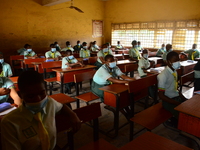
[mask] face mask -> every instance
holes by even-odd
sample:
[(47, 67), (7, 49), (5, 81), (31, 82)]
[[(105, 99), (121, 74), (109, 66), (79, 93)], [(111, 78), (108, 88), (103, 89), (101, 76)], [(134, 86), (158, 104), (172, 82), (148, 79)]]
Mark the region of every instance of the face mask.
[(108, 48), (111, 48), (111, 46), (108, 46)]
[(56, 51), (56, 48), (51, 48), (51, 51), (54, 52)]
[(148, 54), (143, 54), (144, 59), (145, 58), (148, 58)]
[(139, 45), (135, 45), (134, 48), (137, 48), (138, 46)]
[(169, 49), (169, 51), (168, 52), (174, 51), (172, 50), (174, 49)]
[(103, 51), (104, 52), (108, 52), (108, 48), (104, 48)]
[(77, 44), (79, 46), (82, 44), (79, 44), (81, 43)]
[(70, 59), (73, 59), (75, 57), (72, 55), (67, 57)]
[(180, 61), (179, 61), (172, 63), (172, 67), (176, 70), (180, 68)]
[(4, 63), (4, 59), (0, 59), (0, 62), (1, 64)]
[(27, 49), (28, 52), (31, 52), (33, 50), (31, 49)]
[(109, 67), (112, 68), (116, 67), (116, 61), (109, 63)]
[(87, 49), (87, 46), (83, 46), (84, 49)]
[(71, 47), (71, 45), (66, 46), (69, 47)]
[(59, 46), (57, 43), (56, 46)]
[(47, 95), (44, 99), (36, 103), (25, 103), (25, 106), (27, 109), (36, 113), (40, 112), (46, 105), (48, 100)]

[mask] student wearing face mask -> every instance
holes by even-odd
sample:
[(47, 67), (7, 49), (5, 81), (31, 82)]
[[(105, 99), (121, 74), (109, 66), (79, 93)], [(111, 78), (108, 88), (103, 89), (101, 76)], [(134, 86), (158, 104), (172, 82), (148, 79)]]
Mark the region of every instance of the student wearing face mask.
[(117, 41), (117, 44), (115, 48), (117, 50), (121, 50), (125, 48), (120, 44), (120, 41)]
[(73, 47), (74, 49), (75, 54), (76, 53), (79, 53), (80, 51), (83, 47), (81, 44), (81, 43), (78, 39), (77, 43), (78, 44)]
[[(73, 55), (71, 50), (67, 50), (65, 53), (65, 57), (62, 58), (62, 69), (64, 69), (76, 66), (77, 65), (84, 66), (83, 64), (76, 59)], [(66, 83), (65, 86), (65, 93), (71, 94), (71, 87), (75, 84), (73, 83)]]
[[(93, 80), (91, 88), (92, 92), (101, 98), (102, 102), (103, 101), (104, 95), (103, 91), (98, 88), (100, 88), (104, 86), (116, 83), (120, 83), (124, 84), (134, 80), (136, 79), (132, 78), (131, 78), (127, 76), (122, 73), (118, 66), (116, 66), (116, 62), (113, 55), (108, 54), (108, 55), (105, 56), (105, 63), (98, 69), (93, 78)], [(118, 78), (119, 77), (123, 79), (121, 80), (116, 78)]]
[(31, 45), (30, 45), (28, 49), (25, 51), (24, 52), (24, 59), (28, 59), (33, 58), (31, 59), (37, 58), (37, 54), (33, 51)]
[[(172, 113), (176, 120), (177, 118), (178, 120), (178, 115), (179, 115), (178, 111), (174, 110), (175, 107), (185, 101), (186, 99), (182, 94), (182, 93), (178, 91), (178, 76), (176, 70), (180, 68), (180, 62), (178, 53), (177, 53), (173, 51), (168, 53), (166, 58), (167, 62), (167, 67), (157, 76), (158, 82), (158, 86), (159, 94), (158, 92), (159, 97), (162, 101), (162, 104), (164, 108)], [(177, 119), (176, 121), (177, 124)]]
[(58, 102), (48, 96), (45, 89), (43, 77), (38, 72), (34, 71), (25, 71), (19, 76), (18, 83), (21, 98), (23, 99), (23, 104), (17, 109), (4, 116), (1, 122), (1, 132), (2, 148), (9, 150), (23, 150), (21, 149), (28, 150), (28, 149), (35, 150), (53, 150), (56, 144), (56, 127), (55, 118), (56, 114), (60, 113), (64, 115), (70, 120), (67, 120), (71, 123), (72, 129), (75, 132), (81, 128), (81, 122), (77, 116), (69, 107)]
[(137, 49), (140, 51), (144, 50), (143, 49), (142, 45), (141, 47), (141, 42), (139, 40), (137, 43)]
[(183, 53), (188, 54), (188, 60), (195, 60), (195, 59), (200, 57), (200, 53), (197, 49), (197, 44), (193, 44), (192, 47), (192, 49), (187, 50), (182, 53), (185, 54)]
[(162, 57), (162, 56), (166, 51), (165, 44), (162, 44), (161, 48), (157, 51), (156, 56), (158, 57)]
[(54, 42), (54, 46), (55, 45), (57, 51), (60, 51), (61, 49), (58, 43), (59, 42)]
[(138, 62), (139, 58), (140, 60), (140, 55), (139, 51), (137, 47), (137, 41), (135, 40), (133, 41), (132, 42), (132, 47), (129, 51), (129, 56), (131, 61), (132, 60)]
[(74, 50), (71, 46), (70, 42), (68, 40), (66, 43), (66, 48), (64, 48), (60, 51), (64, 51), (71, 50), (73, 53)]
[(0, 77), (11, 77), (13, 75), (11, 67), (8, 63), (4, 62), (4, 59), (3, 54), (4, 53), (0, 52), (0, 65), (2, 65), (2, 72), (0, 72)]
[(46, 59), (52, 59), (56, 61), (60, 60), (61, 59), (61, 55), (59, 51), (56, 51), (56, 48), (54, 44), (50, 44), (50, 46), (51, 50), (46, 52), (45, 55)]
[(83, 44), (83, 48), (81, 48), (79, 55), (81, 58), (89, 58), (90, 56), (90, 50), (88, 50), (87, 45), (87, 43), (85, 42), (83, 42), (82, 46)]
[(166, 51), (163, 55), (162, 57), (164, 62), (166, 63), (167, 60), (166, 59), (167, 54), (172, 51), (173, 51), (172, 46), (171, 44), (167, 44), (166, 47)]
[(29, 44), (25, 44), (24, 46), (25, 47), (18, 50), (17, 51), (18, 55), (24, 55), (24, 51), (25, 51), (30, 48), (30, 45)]

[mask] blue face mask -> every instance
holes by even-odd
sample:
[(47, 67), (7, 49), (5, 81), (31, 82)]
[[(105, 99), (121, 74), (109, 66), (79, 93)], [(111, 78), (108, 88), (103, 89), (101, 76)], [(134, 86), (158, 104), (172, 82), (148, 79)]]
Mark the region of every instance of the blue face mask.
[(180, 61), (179, 61), (172, 63), (172, 67), (176, 70), (179, 69), (181, 65), (180, 66)]
[(71, 55), (67, 57), (70, 59), (73, 59), (74, 57), (75, 56)]
[(148, 58), (148, 54), (143, 54), (144, 59), (145, 58)]
[(0, 62), (1, 64), (4, 63), (4, 59), (0, 59)]
[(116, 67), (116, 61), (109, 63), (109, 67), (112, 68)]
[(103, 51), (104, 52), (108, 52), (108, 48), (104, 48)]
[(27, 49), (28, 52), (31, 52), (33, 50), (31, 49)]
[(134, 48), (137, 48), (138, 46), (139, 45), (135, 45)]
[(51, 48), (51, 51), (54, 52), (56, 51), (56, 48)]
[(82, 44), (79, 44), (81, 43), (77, 44), (79, 46)]
[(41, 111), (46, 105), (48, 101), (48, 99), (47, 95), (44, 99), (36, 103), (25, 103), (25, 107), (29, 110), (35, 113), (37, 113)]
[(83, 46), (84, 49), (87, 49), (87, 46)]

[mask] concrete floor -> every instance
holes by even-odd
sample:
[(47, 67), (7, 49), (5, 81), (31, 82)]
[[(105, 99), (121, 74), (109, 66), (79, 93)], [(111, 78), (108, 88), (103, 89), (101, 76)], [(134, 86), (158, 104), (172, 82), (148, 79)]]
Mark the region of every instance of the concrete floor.
[[(181, 144), (191, 148), (195, 150), (199, 150), (198, 146), (197, 145), (194, 141), (189, 138), (182, 135), (181, 134), (182, 132), (178, 130), (174, 130), (166, 128), (162, 123), (161, 125), (156, 128), (152, 131), (154, 133)], [(76, 133), (74, 137), (75, 149), (79, 148), (93, 141), (93, 131), (91, 127), (85, 124), (83, 124), (80, 130)], [(126, 126), (119, 130), (119, 135), (115, 138), (111, 138), (100, 132), (99, 137), (104, 139), (118, 148), (119, 148), (128, 143), (129, 141), (129, 125), (126, 125)], [(113, 113), (104, 108), (105, 104), (101, 103), (101, 107), (102, 115), (99, 119), (99, 124), (100, 130), (107, 131), (111, 129), (113, 125)], [(66, 134), (61, 132), (58, 136), (58, 144), (61, 148), (66, 142)], [(187, 98), (188, 98), (192, 97), (193, 89), (194, 88), (189, 88), (183, 87), (183, 92)], [(83, 87), (82, 91), (79, 92), (82, 93), (89, 91), (89, 82), (85, 82), (84, 84), (83, 82)], [(144, 107), (141, 103), (136, 103), (135, 108), (135, 112), (141, 111), (145, 108)], [(120, 123), (121, 125), (127, 122), (127, 120), (124, 116), (124, 115), (120, 113)], [(134, 131), (136, 132), (143, 128), (142, 127), (141, 125), (135, 124)], [(75, 94), (75, 90), (76, 89), (72, 88), (72, 94), (68, 95), (74, 98)], [(136, 135), (134, 138), (140, 135), (145, 132), (147, 131), (143, 129), (143, 131)], [(72, 109), (76, 109), (76, 103), (72, 103)], [(84, 106), (87, 105), (83, 102), (81, 102), (80, 106)], [(59, 89), (58, 91), (54, 91), (53, 94), (59, 93)], [(55, 85), (54, 87), (59, 87), (59, 85)], [(190, 136), (194, 139), (196, 137)], [(101, 100), (96, 100), (99, 101)]]

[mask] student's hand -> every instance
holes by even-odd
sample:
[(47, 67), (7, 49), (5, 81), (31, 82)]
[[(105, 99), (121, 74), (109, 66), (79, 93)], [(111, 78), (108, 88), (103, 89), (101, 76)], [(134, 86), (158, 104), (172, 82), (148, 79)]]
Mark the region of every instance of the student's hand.
[(0, 96), (4, 95), (8, 95), (9, 94), (11, 90), (6, 88), (0, 88)]
[(82, 123), (78, 117), (74, 112), (70, 117), (70, 120), (72, 127), (74, 133), (78, 131), (81, 127), (81, 123)]

